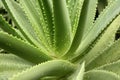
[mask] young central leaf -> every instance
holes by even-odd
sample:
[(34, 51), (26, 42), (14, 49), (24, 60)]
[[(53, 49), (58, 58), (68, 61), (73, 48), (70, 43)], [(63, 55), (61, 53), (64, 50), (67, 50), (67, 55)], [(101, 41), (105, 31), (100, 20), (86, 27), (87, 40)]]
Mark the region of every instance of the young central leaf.
[(65, 0), (53, 0), (53, 6), (54, 14), (54, 18), (55, 32), (55, 48), (57, 52), (58, 53), (62, 53), (62, 54), (66, 52), (69, 48), (70, 47), (72, 38), (71, 33), (71, 25), (68, 11), (67, 7), (66, 2)]

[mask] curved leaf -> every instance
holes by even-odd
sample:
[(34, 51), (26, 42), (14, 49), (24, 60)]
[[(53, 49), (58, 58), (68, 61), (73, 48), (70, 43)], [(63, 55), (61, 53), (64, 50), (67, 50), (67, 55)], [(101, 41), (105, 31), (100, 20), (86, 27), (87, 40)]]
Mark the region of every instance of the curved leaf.
[(120, 75), (120, 60), (109, 64), (106, 64), (100, 67), (96, 68), (96, 69), (100, 70), (104, 70), (111, 71), (119, 75)]
[(86, 70), (88, 70), (92, 69), (96, 67), (102, 66), (102, 65), (114, 62), (120, 59), (120, 40), (117, 41), (112, 45), (104, 51), (98, 56), (90, 63), (86, 66)]
[(114, 2), (110, 4), (112, 5), (108, 5), (99, 16), (98, 18), (92, 26), (93, 26), (86, 36), (84, 40), (83, 39), (77, 51), (75, 52), (76, 54), (73, 59), (76, 59), (74, 58), (78, 59), (76, 57), (79, 57), (80, 59), (80, 56), (84, 56), (86, 54), (87, 50), (90, 50), (91, 48), (91, 43), (92, 45), (95, 41), (96, 42), (97, 39), (100, 35), (105, 29), (105, 27), (106, 29), (109, 23), (110, 25), (110, 23), (120, 12), (120, 7), (119, 6), (120, 0), (114, 0), (116, 1), (112, 1)]
[(73, 36), (75, 35), (78, 25), (80, 17), (80, 16), (82, 9), (82, 5), (83, 7), (84, 0), (68, 0), (68, 8), (70, 16), (71, 23)]
[(12, 54), (0, 54), (0, 80), (7, 80), (15, 74), (22, 71), (22, 70), (26, 70), (24, 69), (31, 67), (33, 64), (30, 63)]
[[(27, 16), (27, 17), (32, 25), (32, 26), (35, 31), (35, 33), (38, 35), (36, 37), (40, 38), (38, 39), (39, 43), (40, 44), (45, 45), (43, 46), (48, 47), (45, 49), (48, 49), (49, 45), (48, 44), (48, 40), (47, 42), (48, 39), (46, 35), (48, 31), (46, 27), (47, 26), (48, 27), (44, 20), (44, 18), (41, 10), (39, 4), (38, 6), (38, 1), (34, 1), (34, 2), (31, 0), (21, 0), (19, 1), (22, 7), (22, 8)], [(38, 17), (39, 16), (41, 17)]]
[(119, 4), (120, 0), (116, 0), (112, 3), (110, 4), (112, 5), (107, 6), (105, 10), (103, 11), (99, 17), (95, 22), (92, 29), (90, 31), (86, 37), (82, 42), (79, 48), (79, 51), (78, 52), (82, 50), (82, 51), (87, 48), (84, 47), (87, 47), (91, 42), (95, 40), (96, 36), (97, 38), (98, 36), (107, 26), (120, 12), (120, 9)]
[(113, 44), (115, 39), (115, 35), (118, 29), (119, 29), (120, 23), (120, 15), (118, 15), (108, 26), (101, 35), (98, 39), (96, 43), (95, 43), (93, 48), (84, 56), (86, 57), (83, 57), (80, 61), (80, 62), (85, 61), (86, 61), (86, 65), (88, 65), (91, 61), (92, 63), (92, 59), (93, 60), (103, 52), (101, 51), (103, 51), (107, 48), (112, 44)]
[(0, 32), (0, 47), (10, 52), (23, 58), (31, 62), (36, 63), (44, 62), (45, 61), (53, 59), (52, 58), (44, 53), (45, 52), (42, 52), (37, 48), (36, 47), (24, 42), (25, 41), (19, 40), (18, 39), (3, 32)]
[(98, 4), (98, 11), (100, 14), (103, 10), (108, 4), (108, 0), (97, 0), (99, 1)]
[(112, 72), (105, 71), (101, 70), (91, 70), (93, 71), (86, 72), (85, 75), (84, 80), (120, 80), (120, 76)]
[(16, 63), (21, 64), (26, 65), (24, 64), (29, 65), (34, 65), (32, 63), (25, 60), (13, 54), (7, 53), (9, 54), (0, 54), (0, 63), (13, 63), (18, 64)]
[(78, 66), (77, 70), (67, 79), (69, 80), (83, 80), (84, 73), (85, 69), (85, 62), (83, 62), (80, 66)]
[(71, 25), (68, 11), (67, 7), (66, 2), (65, 0), (53, 0), (53, 6), (54, 14), (54, 18), (55, 32), (55, 39), (54, 37), (55, 45), (55, 49), (57, 54), (60, 55), (65, 53), (69, 48), (71, 46), (72, 38)]
[[(72, 56), (72, 58), (78, 48), (80, 44), (82, 41), (82, 39), (85, 33), (89, 31), (90, 27), (90, 25), (91, 27), (94, 21), (95, 14), (97, 5), (97, 0), (85, 0), (83, 6), (84, 7), (80, 6), (78, 7), (82, 7), (81, 15), (79, 14), (80, 15), (80, 19), (77, 21), (79, 21), (78, 25), (75, 26), (78, 26), (77, 29), (76, 33), (73, 40), (71, 47), (67, 53), (66, 53), (65, 57), (69, 57), (68, 58)], [(76, 11), (78, 9), (77, 7)], [(74, 14), (76, 14), (75, 12)]]
[[(46, 28), (44, 28), (46, 30), (44, 30), (46, 34), (46, 36), (48, 39), (49, 46), (52, 47), (53, 47), (54, 41), (53, 43), (54, 39), (53, 41), (54, 35), (54, 31), (53, 18), (53, 5), (52, 0), (38, 0), (40, 7), (41, 10), (43, 15), (44, 22), (43, 28), (44, 27), (45, 27), (44, 24), (45, 26), (46, 24)], [(41, 15), (40, 18), (42, 18)], [(41, 23), (43, 23), (42, 20)], [(51, 49), (52, 49), (53, 48), (51, 48)]]
[(17, 36), (17, 37), (22, 39), (22, 38), (10, 25), (6, 22), (8, 21), (5, 21), (3, 17), (0, 15), (0, 28), (1, 28), (6, 32), (13, 35), (13, 36)]
[(24, 36), (31, 44), (35, 45), (41, 49), (42, 50), (46, 51), (47, 53), (46, 48), (45, 50), (43, 45), (39, 43), (39, 40), (37, 36), (39, 36), (35, 33), (36, 31), (35, 32), (34, 28), (30, 23), (25, 14), (23, 10), (20, 6), (19, 4), (12, 0), (2, 0), (3, 3), (5, 7), (9, 13), (16, 25), (20, 31)]
[(72, 64), (63, 60), (51, 60), (53, 61), (49, 61), (38, 65), (24, 71), (13, 76), (10, 80), (37, 80), (47, 76), (56, 76), (61, 77), (65, 75), (68, 75), (75, 70), (75, 66)]

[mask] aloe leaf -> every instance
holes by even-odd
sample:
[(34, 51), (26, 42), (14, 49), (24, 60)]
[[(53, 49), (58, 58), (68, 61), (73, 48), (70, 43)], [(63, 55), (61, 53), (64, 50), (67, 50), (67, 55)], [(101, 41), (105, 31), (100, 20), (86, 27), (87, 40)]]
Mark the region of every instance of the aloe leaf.
[(7, 53), (9, 54), (2, 54), (1, 52), (0, 57), (0, 63), (14, 63), (18, 64), (16, 63), (21, 64), (26, 65), (24, 64), (29, 65), (34, 65), (32, 63), (25, 60), (13, 54)]
[[(48, 45), (48, 41), (45, 41), (49, 39), (46, 37), (49, 37), (45, 35), (50, 33), (47, 32), (49, 31), (45, 29), (48, 27), (44, 20), (44, 18), (41, 10), (39, 6), (37, 1), (34, 1), (34, 5), (32, 0), (27, 0), (23, 1), (25, 0), (21, 0), (19, 1), (22, 6), (22, 8), (26, 14), (27, 16), (27, 17), (32, 25), (34, 30), (35, 30), (35, 34), (36, 33), (38, 38), (40, 39), (39, 42), (43, 44), (43, 46), (44, 44), (46, 48)], [(39, 16), (41, 17), (38, 17)]]
[(98, 11), (100, 14), (103, 10), (108, 4), (107, 0), (98, 0)]
[(36, 32), (28, 20), (23, 10), (24, 9), (21, 9), (20, 5), (12, 0), (2, 0), (3, 3), (5, 7), (11, 16), (16, 25), (21, 32), (24, 36), (31, 44), (35, 45), (40, 48), (41, 48), (41, 50), (47, 51), (45, 50), (44, 50), (43, 46), (44, 47), (42, 44), (40, 45), (37, 35), (35, 32)]
[(72, 11), (74, 8), (74, 6), (76, 2), (76, 0), (66, 0), (67, 7), (69, 11), (70, 16), (72, 12)]
[(109, 64), (106, 64), (100, 67), (96, 68), (98, 70), (104, 70), (111, 71), (119, 75), (120, 75), (120, 69), (119, 71), (120, 67), (120, 60), (117, 61)]
[(6, 22), (2, 16), (0, 16), (0, 28), (1, 28), (6, 32), (13, 35), (13, 36), (17, 36), (17, 37), (22, 39), (22, 38), (10, 25)]
[(1, 54), (3, 50), (0, 48), (0, 52)]
[(83, 80), (85, 68), (85, 62), (84, 62), (79, 66), (78, 66), (77, 70), (67, 79), (69, 80)]
[(0, 8), (4, 7), (3, 6), (2, 2), (0, 0)]
[(80, 17), (81, 11), (84, 1), (85, 0), (68, 0), (68, 8), (70, 16), (71, 23), (73, 36), (75, 35), (78, 25)]
[(79, 25), (78, 25), (76, 33), (72, 43), (72, 45), (66, 56), (70, 57), (68, 56), (70, 55), (74, 56), (71, 54), (74, 54), (79, 46), (82, 40), (82, 38), (91, 27), (89, 27), (93, 24), (96, 10), (97, 4), (97, 0), (88, 0), (90, 1), (86, 0), (85, 0), (83, 6), (81, 13), (80, 20), (79, 21)]
[(0, 80), (7, 80), (15, 74), (21, 71), (6, 71), (1, 73), (0, 74)]
[(101, 12), (101, 16), (100, 14), (99, 17), (95, 22), (93, 25), (93, 27), (88, 34), (84, 40), (83, 39), (77, 51), (76, 50), (76, 54), (79, 54), (76, 56), (80, 55), (84, 55), (84, 52), (85, 50), (90, 48), (91, 46), (90, 45), (97, 40), (98, 36), (100, 36), (100, 32), (101, 34), (103, 32), (106, 27), (107, 29), (107, 25), (111, 23), (110, 22), (120, 13), (120, 7), (119, 6), (120, 0), (116, 0), (112, 3), (110, 4), (112, 5), (109, 5), (105, 8), (107, 9), (104, 9), (102, 13)]
[(0, 80), (7, 80), (11, 77), (13, 76), (11, 75), (17, 74), (15, 73), (21, 72), (21, 71), (26, 69), (27, 68), (32, 67), (30, 66), (34, 65), (24, 60), (23, 59), (12, 54), (0, 54)]
[(115, 0), (107, 0), (108, 5), (109, 4)]
[(65, 0), (53, 0), (53, 6), (54, 14), (54, 18), (55, 32), (55, 39), (54, 37), (55, 41), (55, 49), (57, 52), (55, 53), (59, 53), (59, 55), (63, 54), (64, 53), (68, 50), (70, 46), (72, 41), (72, 37), (71, 26), (70, 19), (67, 7), (66, 2)]
[(43, 78), (39, 79), (41, 80), (59, 80), (59, 78), (57, 77), (45, 77)]
[[(96, 16), (95, 14), (96, 14), (96, 8), (97, 8), (98, 0), (90, 0), (88, 1), (88, 0), (86, 0), (84, 1), (84, 5), (83, 6), (82, 12), (80, 17), (80, 21), (79, 21), (79, 28), (81, 28), (79, 30), (78, 33), (80, 30), (83, 30), (81, 32), (82, 35), (81, 35), (82, 36), (82, 40), (84, 40), (84, 38), (86, 37), (88, 32), (91, 30), (91, 28), (93, 28), (93, 26), (92, 26), (94, 22), (95, 16)], [(82, 36), (83, 35), (83, 36)]]
[(81, 62), (85, 60), (86, 61), (86, 65), (90, 63), (91, 61), (92, 63), (92, 59), (93, 60), (102, 53), (103, 49), (104, 50), (114, 43), (115, 37), (115, 35), (118, 29), (119, 29), (120, 23), (119, 24), (120, 20), (120, 15), (118, 15), (108, 26), (101, 35), (98, 39), (96, 43), (95, 43), (93, 48), (84, 56), (86, 57), (84, 57), (79, 61)]
[(117, 41), (112, 45), (104, 51), (90, 63), (87, 65), (86, 66), (86, 70), (89, 70), (94, 68), (97, 67), (101, 66), (108, 63), (111, 63), (120, 59), (120, 55), (119, 57), (120, 53), (120, 50), (119, 52), (120, 49), (119, 50), (120, 47), (120, 40)]
[(0, 47), (10, 52), (23, 58), (26, 60), (27, 60), (34, 63), (38, 63), (43, 62), (49, 60), (53, 59), (52, 58), (48, 56), (48, 55), (43, 52), (39, 51), (41, 50), (37, 48), (36, 47), (24, 42), (25, 41), (19, 40), (18, 39), (3, 32), (0, 32)]
[[(48, 39), (48, 42), (51, 48), (53, 45), (54, 31), (53, 18), (53, 7), (52, 0), (38, 0), (40, 7), (40, 8), (42, 12), (44, 21), (46, 25), (46, 30), (45, 28), (46, 35)], [(42, 21), (41, 23), (43, 23)]]
[(100, 70), (91, 70), (93, 71), (86, 72), (85, 75), (84, 80), (120, 80), (120, 76), (112, 72)]
[(21, 71), (32, 66), (29, 65), (21, 64), (16, 63), (18, 64), (14, 63), (8, 63), (10, 62), (6, 63), (0, 63), (0, 73), (6, 71), (20, 71), (21, 69)]
[(75, 70), (75, 66), (72, 64), (63, 60), (53, 60), (51, 61), (50, 61), (40, 64), (36, 66), (33, 66), (33, 67), (22, 72), (15, 75), (11, 78), (9, 79), (12, 80), (37, 80), (47, 76), (55, 76), (60, 77), (61, 75), (61, 77), (67, 74), (68, 75)]
[[(68, 0), (68, 8), (70, 16), (71, 23), (72, 29), (73, 38), (74, 38), (75, 34), (76, 33), (77, 35), (76, 31), (77, 31), (78, 26), (81, 12), (82, 11), (82, 7), (84, 2), (84, 0)], [(73, 42), (68, 52), (66, 53), (68, 54), (63, 55), (66, 57), (71, 54), (74, 53), (75, 49), (76, 50), (78, 44), (79, 46), (79, 40), (77, 40), (73, 39), (73, 41)], [(75, 36), (75, 38), (76, 38), (76, 37)]]

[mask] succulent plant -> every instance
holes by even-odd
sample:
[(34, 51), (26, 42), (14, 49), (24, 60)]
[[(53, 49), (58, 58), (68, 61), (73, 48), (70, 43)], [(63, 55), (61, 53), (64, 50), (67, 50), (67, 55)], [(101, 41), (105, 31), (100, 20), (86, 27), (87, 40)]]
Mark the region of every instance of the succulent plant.
[[(7, 54), (0, 54), (0, 80), (120, 80), (120, 68), (119, 70), (120, 62), (120, 40), (115, 40), (115, 35), (120, 25), (120, 0), (62, 0), (19, 0), (19, 2), (12, 0), (1, 0), (5, 8), (14, 22), (17, 27), (13, 27), (6, 21), (2, 15), (0, 15), (0, 28), (2, 29), (0, 32), (0, 47), (10, 53)], [(99, 13), (96, 18), (97, 9)]]

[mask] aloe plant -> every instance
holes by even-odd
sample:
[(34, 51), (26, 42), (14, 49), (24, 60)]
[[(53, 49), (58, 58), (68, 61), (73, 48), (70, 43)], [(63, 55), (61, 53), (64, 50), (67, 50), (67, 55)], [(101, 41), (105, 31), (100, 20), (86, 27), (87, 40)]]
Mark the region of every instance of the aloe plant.
[[(16, 26), (17, 27), (12, 27), (4, 18), (1, 14), (0, 17), (0, 28), (3, 30), (0, 30), (0, 47), (10, 53), (5, 54), (0, 54), (0, 80), (120, 80), (120, 68), (119, 70), (120, 62), (120, 40), (115, 40), (115, 35), (120, 26), (119, 21), (120, 23), (120, 0), (91, 0), (19, 0), (19, 2), (12, 0), (1, 0), (5, 8), (9, 14)], [(96, 10), (100, 11), (98, 16), (96, 19)]]

